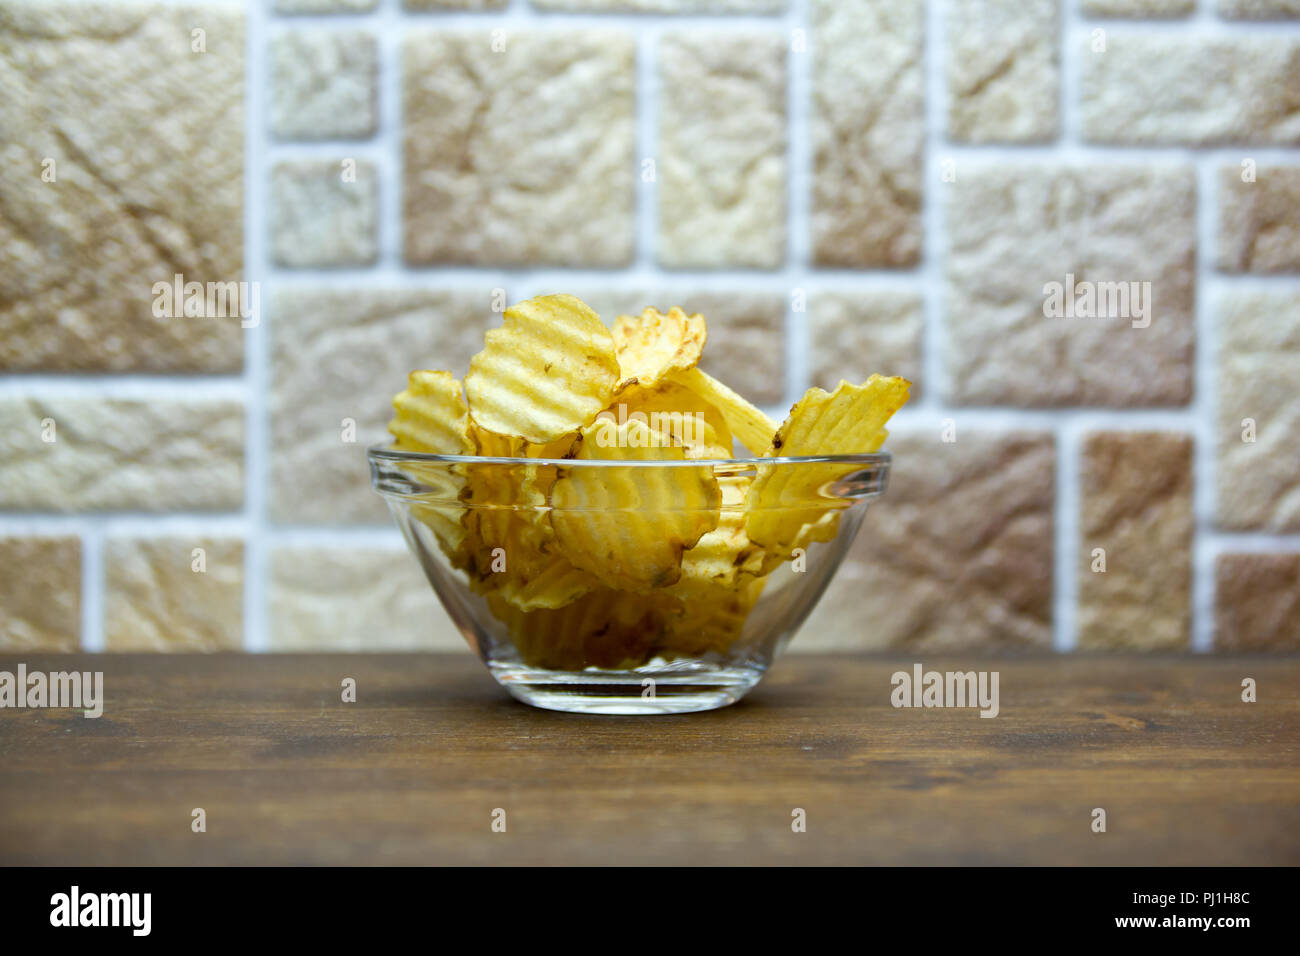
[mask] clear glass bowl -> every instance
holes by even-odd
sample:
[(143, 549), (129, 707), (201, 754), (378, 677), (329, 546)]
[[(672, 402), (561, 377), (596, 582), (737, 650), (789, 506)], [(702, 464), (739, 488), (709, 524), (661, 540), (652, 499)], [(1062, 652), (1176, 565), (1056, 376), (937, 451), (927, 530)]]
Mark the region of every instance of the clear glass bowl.
[[(818, 601), (860, 527), (868, 502), (885, 490), (891, 459), (888, 453), (799, 458), (665, 461), (519, 459), (416, 454), (377, 445), (368, 450), (373, 488), (385, 498), (403, 534), (451, 619), (499, 683), (515, 698), (538, 707), (573, 712), (619, 714), (679, 713), (712, 709), (735, 702), (755, 686)], [(673, 572), (659, 573), (676, 540), (682, 548), (701, 527), (712, 527), (716, 515), (717, 527), (685, 553), (690, 574), (673, 581)], [(693, 487), (712, 486), (709, 475), (718, 481), (720, 507), (683, 509)], [(746, 505), (742, 497), (747, 485), (762, 481), (767, 492)], [(745, 535), (768, 538), (761, 547)]]

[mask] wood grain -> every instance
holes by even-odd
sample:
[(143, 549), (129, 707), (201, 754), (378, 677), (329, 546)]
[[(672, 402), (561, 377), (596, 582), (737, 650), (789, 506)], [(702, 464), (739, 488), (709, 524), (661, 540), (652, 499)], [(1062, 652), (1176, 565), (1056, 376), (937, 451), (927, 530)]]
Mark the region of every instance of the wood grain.
[[(927, 669), (1000, 671), (1001, 714), (984, 720), (972, 710), (909, 710), (890, 707), (890, 675), (916, 659), (829, 655), (785, 657), (746, 702), (718, 712), (668, 717), (587, 717), (534, 710), (509, 699), (470, 655), (39, 656), (21, 657), (30, 670), (102, 669), (107, 704), (100, 720), (58, 710), (0, 710), (0, 864), (316, 863), (407, 864), (565, 863), (1190, 864), (1300, 864), (1300, 660), (1259, 657), (925, 659)], [(1240, 702), (1240, 681), (1257, 679), (1259, 702)], [(1090, 832), (1094, 807), (1107, 809), (1108, 833)], [(357, 703), (339, 700), (343, 677), (357, 680)], [(206, 809), (207, 833), (191, 833), (191, 809)], [(508, 832), (491, 832), (493, 809), (506, 809)], [(791, 832), (791, 812), (807, 812), (807, 833)], [(20, 658), (5, 656), (0, 669), (14, 671)]]

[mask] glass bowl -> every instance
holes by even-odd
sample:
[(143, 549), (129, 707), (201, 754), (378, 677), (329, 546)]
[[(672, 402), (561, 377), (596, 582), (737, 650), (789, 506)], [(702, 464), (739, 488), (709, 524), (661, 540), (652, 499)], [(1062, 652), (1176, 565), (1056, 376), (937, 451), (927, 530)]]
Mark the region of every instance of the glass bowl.
[[(755, 686), (818, 601), (861, 526), (868, 501), (884, 492), (891, 460), (889, 453), (790, 458), (665, 461), (492, 458), (419, 454), (376, 445), (368, 450), (373, 487), (383, 498), (451, 619), (498, 682), (515, 698), (541, 708), (581, 713), (654, 714), (708, 710), (734, 703)], [(692, 501), (689, 488), (713, 485), (720, 491), (706, 508), (679, 506)], [(752, 494), (746, 511), (746, 488), (763, 487), (765, 494)]]

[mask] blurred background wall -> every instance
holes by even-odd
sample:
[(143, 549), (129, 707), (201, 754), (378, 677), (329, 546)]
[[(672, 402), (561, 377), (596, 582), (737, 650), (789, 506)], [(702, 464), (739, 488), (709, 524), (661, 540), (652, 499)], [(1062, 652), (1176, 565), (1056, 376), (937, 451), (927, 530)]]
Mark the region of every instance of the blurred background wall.
[[(165, 3), (0, 0), (0, 650), (266, 650), (458, 647), (458, 639), (369, 487), (364, 446), (383, 437), (391, 397), (412, 367), (464, 369), (504, 303), (555, 290), (580, 294), (603, 314), (680, 304), (710, 318), (708, 368), (780, 416), (805, 387), (882, 371), (912, 378), (914, 401), (896, 420), (894, 481), (796, 648), (1297, 651), (1300, 640), (1300, 1), (1273, 0), (268, 0)], [(248, 315), (188, 315), (160, 300), (178, 282), (250, 282)], [(1080, 309), (1051, 315), (1052, 282)], [(1112, 290), (1108, 306), (1074, 298), (1088, 288)]]

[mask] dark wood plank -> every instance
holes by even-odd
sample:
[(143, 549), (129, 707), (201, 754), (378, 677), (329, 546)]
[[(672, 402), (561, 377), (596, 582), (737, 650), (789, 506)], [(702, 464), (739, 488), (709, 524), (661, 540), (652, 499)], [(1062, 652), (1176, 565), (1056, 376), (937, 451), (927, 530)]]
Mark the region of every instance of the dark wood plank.
[[(1136, 658), (926, 659), (927, 669), (997, 669), (1001, 674), (1001, 715), (990, 721), (969, 710), (896, 710), (889, 705), (889, 675), (915, 660), (854, 656), (790, 656), (745, 702), (718, 712), (668, 717), (584, 717), (535, 710), (509, 700), (476, 661), (468, 655), (98, 656), (20, 658), (33, 670), (104, 670), (107, 707), (98, 721), (65, 711), (0, 709), (0, 862), (52, 864), (203, 863), (725, 863), (1298, 864), (1300, 855), (1300, 662), (1286, 659)], [(1240, 680), (1247, 675), (1259, 681), (1259, 703), (1240, 702)], [(358, 680), (358, 703), (342, 704), (338, 687), (346, 675)], [(1108, 810), (1108, 833), (1090, 832), (1093, 807)], [(207, 833), (190, 832), (193, 807), (207, 810)], [(791, 832), (791, 810), (807, 810), (808, 832)], [(508, 832), (491, 832), (491, 813), (506, 809)], [(20, 657), (0, 657), (0, 670), (15, 670)]]

